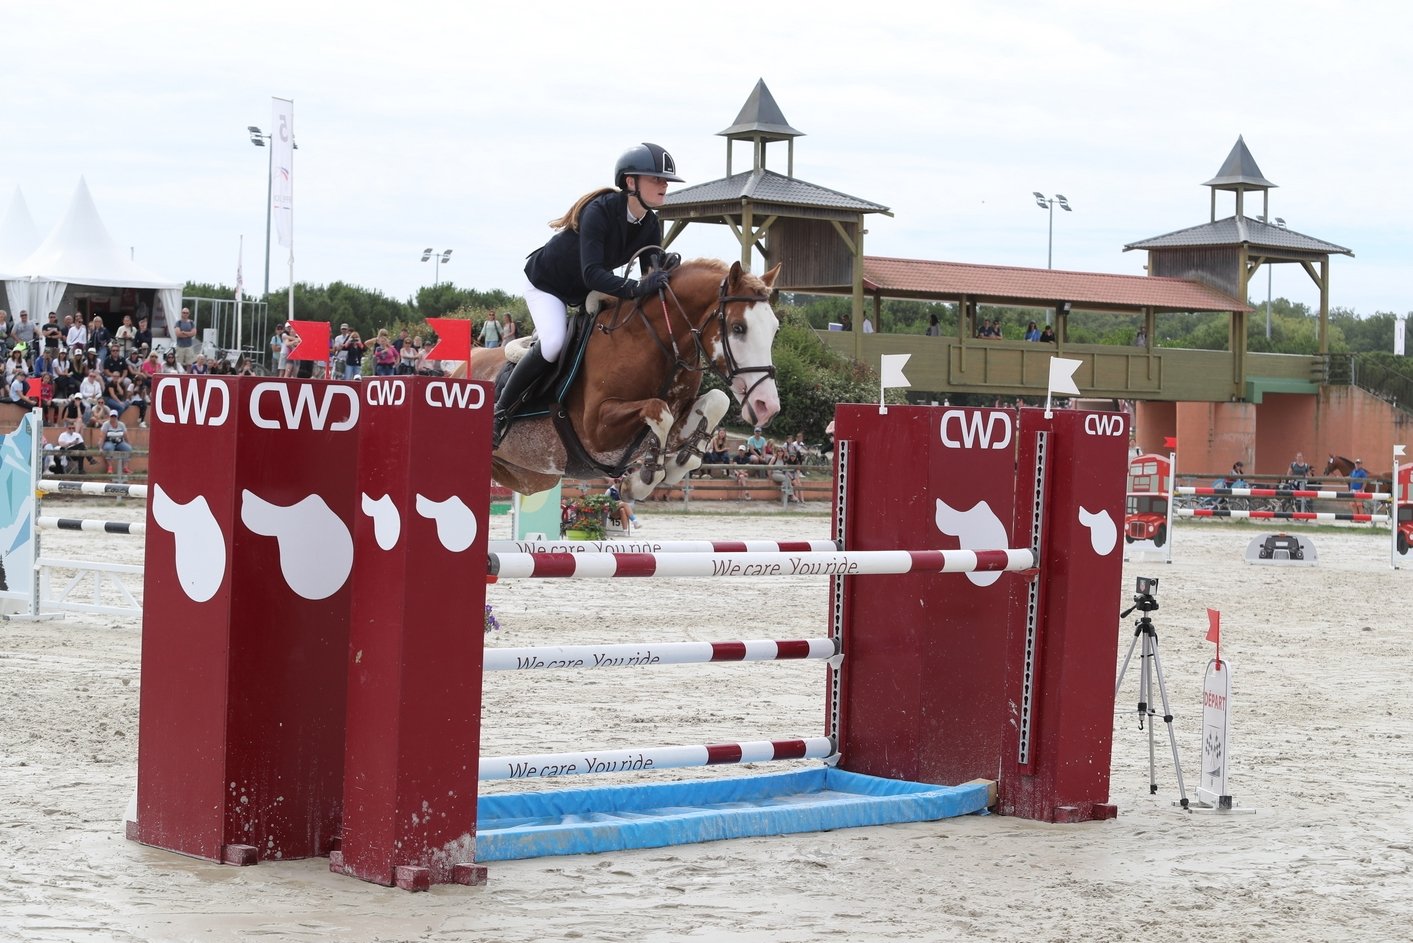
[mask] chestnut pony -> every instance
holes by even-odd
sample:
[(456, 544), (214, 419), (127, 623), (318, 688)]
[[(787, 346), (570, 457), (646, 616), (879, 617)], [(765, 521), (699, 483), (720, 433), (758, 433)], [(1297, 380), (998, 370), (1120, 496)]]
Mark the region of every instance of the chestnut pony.
[[(698, 395), (705, 370), (712, 370), (726, 382), (747, 425), (765, 425), (780, 409), (771, 349), (779, 324), (768, 299), (779, 265), (758, 278), (734, 263), (699, 258), (679, 264), (671, 273), (669, 287), (655, 297), (630, 301), (592, 294), (581, 317), (596, 318), (575, 382), (557, 406), (551, 403), (549, 416), (529, 415), (513, 424), (492, 458), (495, 481), (524, 495), (546, 490), (565, 477), (602, 477), (618, 474), (634, 463), (641, 467), (623, 486), (631, 498), (643, 498), (659, 484), (677, 482), (702, 463), (706, 441), (729, 409), (730, 399), (721, 389)], [(473, 349), (468, 373), (472, 379), (493, 381), (506, 363), (506, 348)], [(561, 357), (574, 358), (578, 352), (567, 347)]]

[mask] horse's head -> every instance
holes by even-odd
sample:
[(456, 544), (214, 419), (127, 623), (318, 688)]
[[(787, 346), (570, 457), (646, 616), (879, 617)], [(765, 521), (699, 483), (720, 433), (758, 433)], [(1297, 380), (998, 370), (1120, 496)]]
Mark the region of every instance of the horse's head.
[[(769, 302), (769, 293), (781, 266), (776, 266), (762, 276), (754, 276), (737, 262), (726, 271), (724, 263), (704, 263), (713, 270), (716, 283), (716, 310), (700, 332), (705, 351), (717, 372), (727, 380), (732, 394), (741, 406), (740, 418), (751, 425), (764, 425), (780, 411), (771, 347), (779, 328), (779, 322)], [(689, 262), (683, 269), (696, 265)]]
[(1353, 463), (1342, 457), (1331, 453), (1328, 457), (1327, 463), (1320, 476), (1347, 475), (1352, 469)]

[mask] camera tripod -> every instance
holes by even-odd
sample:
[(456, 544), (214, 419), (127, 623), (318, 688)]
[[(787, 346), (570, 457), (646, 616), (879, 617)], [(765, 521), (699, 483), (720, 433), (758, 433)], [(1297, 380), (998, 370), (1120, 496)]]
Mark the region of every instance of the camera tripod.
[(1172, 724), (1173, 716), (1170, 708), (1158, 646), (1157, 631), (1149, 613), (1159, 608), (1157, 601), (1150, 595), (1141, 593), (1134, 597), (1135, 605), (1120, 613), (1120, 620), (1125, 619), (1136, 609), (1141, 612), (1134, 634), (1118, 675), (1115, 694), (1116, 699), (1135, 649), (1142, 640), (1137, 709), (1140, 730), (1148, 723), (1150, 795), (1158, 791), (1155, 772), (1155, 733), (1152, 718), (1156, 717), (1152, 696), (1154, 672), (1163, 710), (1162, 717), (1167, 729), (1180, 797), (1179, 805), (1185, 810), (1189, 807), (1179, 759), (1177, 744)]

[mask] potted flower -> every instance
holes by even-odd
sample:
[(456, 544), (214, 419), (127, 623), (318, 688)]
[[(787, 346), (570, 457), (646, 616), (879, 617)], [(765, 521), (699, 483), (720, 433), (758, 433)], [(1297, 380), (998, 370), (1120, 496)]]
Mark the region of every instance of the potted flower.
[(598, 494), (594, 495), (583, 495), (569, 500), (563, 505), (562, 528), (564, 536), (569, 539), (588, 540), (602, 540), (605, 536), (607, 518), (614, 508), (614, 501), (607, 495)]

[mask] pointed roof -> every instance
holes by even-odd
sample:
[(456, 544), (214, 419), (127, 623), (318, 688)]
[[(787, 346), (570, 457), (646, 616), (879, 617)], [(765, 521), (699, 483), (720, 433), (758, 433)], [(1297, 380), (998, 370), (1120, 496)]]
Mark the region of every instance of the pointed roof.
[(1125, 245), (1123, 250), (1229, 246), (1244, 244), (1260, 249), (1290, 250), (1310, 253), (1355, 255), (1350, 249), (1256, 219), (1235, 216), (1171, 232)]
[(803, 133), (791, 127), (762, 79), (759, 79), (732, 126), (716, 134), (720, 136), (746, 138), (762, 137), (768, 140), (784, 140), (804, 135)]
[(672, 191), (667, 195), (664, 205), (675, 208), (698, 205), (723, 203), (739, 206), (741, 201), (748, 198), (759, 205), (775, 205), (841, 209), (853, 212), (892, 214), (888, 207), (767, 170), (738, 173), (725, 178)]
[(1264, 177), (1240, 134), (1233, 148), (1215, 177), (1202, 185), (1218, 189), (1233, 190), (1240, 189), (1268, 189), (1278, 187)]
[(65, 216), (38, 247), (20, 263), (20, 274), (42, 280), (111, 287), (156, 288), (182, 288), (182, 283), (151, 272), (133, 261), (126, 250), (116, 244), (99, 215), (85, 180), (81, 177)]
[(3, 219), (0, 217), (0, 278), (17, 275), (20, 271), (20, 263), (32, 253), (39, 243), (40, 237), (20, 189), (17, 185)]

